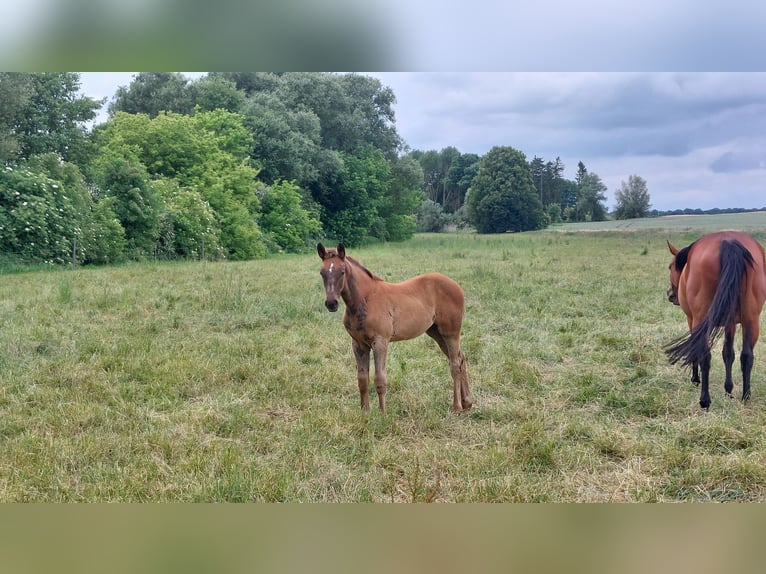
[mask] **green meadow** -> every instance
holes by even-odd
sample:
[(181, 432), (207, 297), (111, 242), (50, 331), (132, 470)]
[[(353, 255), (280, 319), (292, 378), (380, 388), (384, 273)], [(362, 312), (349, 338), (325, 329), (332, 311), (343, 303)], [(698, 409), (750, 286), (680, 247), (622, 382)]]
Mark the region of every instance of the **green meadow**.
[(683, 312), (666, 301), (668, 253), (666, 239), (682, 247), (708, 229), (745, 228), (766, 244), (766, 213), (564, 225), (540, 232), (483, 236), (465, 233), (418, 235), (408, 242), (349, 249), (349, 253), (386, 280), (395, 282), (426, 271), (441, 271), (458, 281), (467, 293), (463, 340), (475, 407), (461, 416), (450, 413), (451, 383), (447, 361), (429, 337), (395, 343), (389, 349), (387, 413), (381, 416), (373, 394), (369, 416), (360, 412), (351, 342), (341, 323), (341, 313), (327, 313), (316, 253), (244, 262), (143, 263), (101, 268), (7, 270), (0, 278), (0, 502), (33, 502), (577, 502), (764, 501), (766, 492), (766, 341), (756, 346), (751, 401), (743, 405), (736, 361), (734, 400), (724, 394), (720, 342), (714, 348), (709, 412), (698, 408), (699, 392), (682, 368), (668, 364), (662, 346), (687, 330)]

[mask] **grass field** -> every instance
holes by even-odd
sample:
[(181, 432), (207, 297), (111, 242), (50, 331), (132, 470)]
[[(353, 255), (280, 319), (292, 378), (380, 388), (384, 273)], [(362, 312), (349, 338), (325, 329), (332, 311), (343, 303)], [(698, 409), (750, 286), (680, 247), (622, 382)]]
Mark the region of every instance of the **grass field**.
[[(350, 341), (338, 315), (326, 312), (317, 255), (279, 256), (261, 261), (138, 264), (107, 268), (61, 269), (0, 275), (0, 501), (395, 501), (766, 501), (766, 344), (756, 345), (752, 400), (747, 405), (724, 396), (720, 342), (714, 351), (709, 412), (699, 410), (699, 394), (684, 371), (667, 363), (661, 347), (687, 328), (682, 311), (666, 301), (668, 253), (666, 238), (680, 247), (708, 229), (735, 227), (766, 230), (766, 217), (729, 216), (654, 227), (655, 219), (588, 232), (581, 226), (562, 226), (542, 232), (488, 236), (469, 234), (419, 235), (407, 243), (375, 246), (348, 251), (389, 282), (437, 269), (462, 284), (468, 301), (462, 339), (476, 405), (465, 415), (450, 414), (451, 386), (447, 361), (428, 337), (393, 344), (389, 351), (387, 415), (360, 413)], [(742, 392), (735, 376), (735, 396)]]

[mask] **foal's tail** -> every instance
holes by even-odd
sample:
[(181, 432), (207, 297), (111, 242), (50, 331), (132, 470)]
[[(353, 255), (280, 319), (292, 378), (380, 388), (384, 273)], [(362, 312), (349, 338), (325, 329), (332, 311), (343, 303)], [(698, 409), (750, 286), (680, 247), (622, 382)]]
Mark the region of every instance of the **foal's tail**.
[(740, 298), (742, 282), (747, 277), (748, 267), (754, 266), (754, 259), (750, 252), (737, 240), (723, 240), (720, 249), (720, 273), (717, 289), (706, 316), (690, 333), (672, 341), (664, 348), (672, 365), (681, 360), (683, 366), (689, 366), (702, 360), (721, 333), (722, 328), (734, 323), (741, 304)]

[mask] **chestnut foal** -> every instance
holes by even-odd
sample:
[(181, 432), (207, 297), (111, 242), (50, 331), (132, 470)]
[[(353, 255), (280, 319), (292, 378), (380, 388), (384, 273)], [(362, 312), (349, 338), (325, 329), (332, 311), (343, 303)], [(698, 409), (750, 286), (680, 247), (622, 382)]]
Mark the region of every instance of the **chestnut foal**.
[(448, 358), (453, 382), (452, 412), (460, 412), (472, 406), (465, 357), (460, 346), (461, 327), (464, 314), (464, 292), (455, 281), (439, 273), (430, 273), (417, 276), (396, 284), (388, 283), (368, 270), (360, 263), (346, 254), (344, 243), (339, 243), (336, 249), (327, 249), (320, 242), (316, 249), (323, 263), (320, 273), (326, 292), (325, 307), (332, 312), (338, 311), (340, 297), (346, 305), (342, 322), (352, 339), (352, 347), (357, 365), (357, 376), (362, 410), (369, 412), (369, 375), (370, 353), (373, 352), (375, 373), (374, 380), (381, 412), (385, 413), (385, 398), (387, 386), (386, 363), (389, 342), (412, 339), (424, 333), (433, 338)]

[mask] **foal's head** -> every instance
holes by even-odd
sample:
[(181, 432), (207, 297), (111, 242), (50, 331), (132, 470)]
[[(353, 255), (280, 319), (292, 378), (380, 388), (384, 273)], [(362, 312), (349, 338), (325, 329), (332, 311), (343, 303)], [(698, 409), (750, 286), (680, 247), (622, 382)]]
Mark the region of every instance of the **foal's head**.
[(318, 255), (323, 261), (320, 273), (325, 286), (326, 294), (325, 306), (331, 312), (337, 311), (339, 307), (339, 298), (346, 285), (348, 263), (346, 259), (345, 247), (342, 242), (338, 244), (337, 249), (325, 249), (322, 243), (318, 243), (317, 248)]

